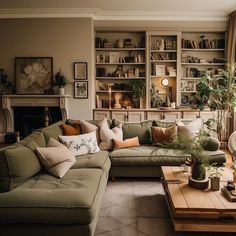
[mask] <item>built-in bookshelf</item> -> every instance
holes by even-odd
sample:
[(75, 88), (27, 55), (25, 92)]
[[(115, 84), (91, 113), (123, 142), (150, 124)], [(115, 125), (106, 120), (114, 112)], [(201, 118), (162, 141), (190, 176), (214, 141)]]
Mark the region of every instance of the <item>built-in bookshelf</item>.
[(148, 79), (148, 108), (156, 108), (160, 106), (170, 106), (170, 102), (178, 103), (178, 80), (180, 52), (179, 50), (180, 42), (180, 32), (166, 32), (155, 31), (151, 32), (147, 32), (148, 60), (147, 59), (148, 71), (147, 75)]
[(182, 32), (181, 47), (181, 66), (182, 70), (181, 79), (181, 106), (189, 106), (194, 104), (194, 94), (196, 94), (198, 88), (197, 87), (199, 81), (201, 77), (207, 74), (213, 76), (222, 74), (223, 70), (225, 66), (225, 32)]
[[(96, 89), (96, 108), (108, 108), (114, 105), (115, 99), (116, 94), (121, 93), (120, 97), (120, 104), (125, 97), (129, 98), (132, 91), (129, 91), (127, 87), (127, 82), (135, 80), (146, 80), (146, 60), (145, 56), (146, 52), (145, 36), (145, 32), (109, 32), (100, 31), (96, 32), (95, 45)], [(112, 100), (110, 105), (109, 100)]]

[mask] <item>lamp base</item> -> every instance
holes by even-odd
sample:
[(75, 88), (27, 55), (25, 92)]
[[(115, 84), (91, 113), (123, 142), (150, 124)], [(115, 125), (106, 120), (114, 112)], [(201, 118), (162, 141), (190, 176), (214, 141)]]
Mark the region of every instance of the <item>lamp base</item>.
[(204, 190), (208, 188), (209, 186), (209, 179), (199, 180), (193, 179), (192, 176), (189, 176), (188, 182), (190, 187), (197, 189)]

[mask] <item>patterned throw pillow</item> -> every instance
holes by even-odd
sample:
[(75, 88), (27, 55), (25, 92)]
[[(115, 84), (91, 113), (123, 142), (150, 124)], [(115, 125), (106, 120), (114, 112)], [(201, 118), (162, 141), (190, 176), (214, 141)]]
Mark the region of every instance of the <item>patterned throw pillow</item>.
[(89, 133), (80, 135), (64, 136), (59, 136), (60, 141), (75, 155), (73, 156), (78, 156), (91, 153), (95, 153), (100, 151), (100, 148), (98, 147), (96, 135), (96, 131), (94, 131)]
[(177, 137), (177, 125), (172, 126), (167, 128), (160, 127), (156, 127), (152, 126), (151, 129), (152, 134), (153, 144), (154, 145), (166, 144), (175, 142)]
[(99, 145), (99, 147), (103, 150), (111, 150), (113, 147), (112, 139), (121, 140), (123, 140), (123, 133), (121, 125), (119, 127), (115, 127), (111, 129), (110, 129), (108, 125), (107, 118), (104, 118), (100, 123), (99, 125), (100, 129), (100, 137), (101, 141)]

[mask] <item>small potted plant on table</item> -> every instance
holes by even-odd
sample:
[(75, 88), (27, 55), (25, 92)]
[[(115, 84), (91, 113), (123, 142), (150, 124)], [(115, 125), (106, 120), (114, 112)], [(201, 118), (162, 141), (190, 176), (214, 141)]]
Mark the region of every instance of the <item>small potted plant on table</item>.
[(209, 173), (209, 175), (211, 183), (211, 190), (216, 191), (218, 191), (220, 188), (220, 177), (222, 176), (222, 172), (224, 171), (222, 167), (221, 166), (217, 166), (217, 163), (212, 163), (214, 164), (209, 165), (207, 169), (207, 170)]

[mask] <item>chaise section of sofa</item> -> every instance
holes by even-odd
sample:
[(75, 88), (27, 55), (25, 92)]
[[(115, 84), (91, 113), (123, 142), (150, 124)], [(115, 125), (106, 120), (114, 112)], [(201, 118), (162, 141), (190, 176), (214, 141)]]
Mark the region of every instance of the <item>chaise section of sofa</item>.
[(77, 235), (90, 236), (94, 235), (99, 213), (102, 198), (107, 182), (111, 162), (107, 151), (102, 151), (94, 154), (90, 154), (77, 157), (76, 162), (63, 178), (59, 179), (47, 173), (40, 166), (36, 156), (32, 149), (31, 144), (35, 142), (42, 147), (46, 147), (46, 141), (51, 137), (56, 138), (62, 134), (59, 125), (63, 122), (58, 122), (53, 125), (33, 133), (20, 142), (0, 150), (0, 163), (2, 163), (0, 177), (0, 235), (9, 236), (19, 235), (19, 232), (25, 235), (57, 235), (61, 236), (68, 235)]

